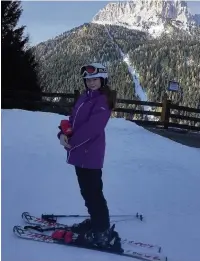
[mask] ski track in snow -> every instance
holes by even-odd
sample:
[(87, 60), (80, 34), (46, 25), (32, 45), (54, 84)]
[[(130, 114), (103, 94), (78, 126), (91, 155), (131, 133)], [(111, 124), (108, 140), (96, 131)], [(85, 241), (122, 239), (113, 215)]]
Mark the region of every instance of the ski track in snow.
[[(114, 42), (113, 38), (110, 33), (106, 26), (104, 24), (105, 29), (108, 34), (108, 35), (112, 41), (113, 42), (120, 53), (123, 60), (126, 63), (128, 67), (129, 72), (131, 75), (134, 83), (136, 96), (138, 96), (141, 101), (147, 101), (147, 96), (145, 92), (140, 84), (139, 80), (139, 76), (135, 69), (133, 65), (131, 64), (130, 59), (128, 54), (125, 55), (122, 51), (120, 47)], [(149, 106), (143, 106), (144, 110), (146, 111), (150, 111), (151, 109), (151, 107)], [(152, 119), (152, 116), (147, 116), (147, 117)]]
[[(134, 84), (135, 84), (135, 90), (136, 96), (138, 96), (141, 101), (147, 101), (147, 96), (142, 87), (140, 84), (139, 80), (139, 76), (136, 71), (134, 67), (131, 64), (128, 54), (126, 55), (124, 54), (120, 48), (119, 49), (124, 61), (127, 64), (129, 72), (132, 76)], [(151, 111), (151, 107), (145, 105), (141, 107), (143, 107), (144, 111)], [(149, 120), (153, 120), (154, 118), (155, 117), (151, 115), (147, 115), (147, 117)]]

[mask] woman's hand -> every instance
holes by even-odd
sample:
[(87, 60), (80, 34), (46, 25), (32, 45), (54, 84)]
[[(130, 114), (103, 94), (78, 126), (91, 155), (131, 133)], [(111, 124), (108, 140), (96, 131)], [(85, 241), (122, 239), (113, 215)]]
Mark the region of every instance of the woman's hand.
[(68, 142), (68, 137), (66, 135), (62, 134), (60, 136), (60, 144), (65, 147), (67, 146)]
[(71, 145), (68, 144), (68, 142), (65, 146), (66, 148), (71, 149)]
[(68, 137), (66, 135), (62, 134), (60, 136), (60, 144), (66, 148), (71, 149), (71, 145), (69, 145), (68, 141)]

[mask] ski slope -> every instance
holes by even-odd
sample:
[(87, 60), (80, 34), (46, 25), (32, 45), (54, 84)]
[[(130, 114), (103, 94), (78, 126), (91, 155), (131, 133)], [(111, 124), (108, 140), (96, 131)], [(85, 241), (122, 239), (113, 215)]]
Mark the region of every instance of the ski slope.
[[(106, 31), (109, 37), (119, 52), (123, 61), (127, 64), (128, 70), (133, 80), (134, 86), (135, 96), (139, 98), (142, 101), (148, 101), (148, 98), (146, 93), (140, 83), (138, 71), (137, 73), (136, 70), (130, 60), (129, 55), (130, 54), (124, 54), (122, 50), (114, 40), (105, 24), (104, 26)], [(144, 111), (151, 111), (151, 107), (149, 106), (143, 106)], [(155, 116), (151, 115), (147, 115), (148, 120), (152, 120), (156, 119)]]
[[(116, 229), (123, 238), (133, 239), (162, 246), (164, 254), (168, 255), (168, 261), (200, 261), (199, 251), (200, 241), (200, 207), (199, 203), (200, 195), (200, 149), (190, 148), (149, 132), (145, 129), (123, 119), (111, 119), (106, 129), (107, 139), (107, 147), (104, 170), (104, 191), (111, 214), (129, 214), (142, 213), (145, 217), (145, 221), (131, 220), (116, 222)], [(57, 138), (58, 125), (63, 116), (49, 113), (31, 112), (20, 110), (2, 110), (2, 217), (2, 261), (42, 261), (46, 260), (51, 261), (71, 260), (76, 261), (113, 261), (136, 260), (104, 253), (58, 245), (30, 241), (18, 238), (12, 233), (13, 226), (22, 224), (21, 213), (26, 211), (39, 216), (43, 213), (76, 214), (87, 214), (78, 186), (73, 166), (66, 164), (66, 151), (61, 147)], [(60, 219), (61, 222), (78, 222), (82, 219)]]
[[(109, 37), (115, 46), (116, 48), (119, 52), (123, 61), (127, 64), (128, 70), (130, 74), (132, 77), (134, 84), (136, 96), (142, 101), (148, 101), (147, 95), (143, 88), (140, 84), (139, 78), (139, 74), (137, 73), (135, 68), (133, 66), (130, 61), (129, 55), (128, 54), (124, 54), (121, 49), (114, 40), (105, 24), (104, 26), (105, 30), (107, 33)], [(147, 106), (144, 106), (144, 110), (151, 110), (151, 107)]]

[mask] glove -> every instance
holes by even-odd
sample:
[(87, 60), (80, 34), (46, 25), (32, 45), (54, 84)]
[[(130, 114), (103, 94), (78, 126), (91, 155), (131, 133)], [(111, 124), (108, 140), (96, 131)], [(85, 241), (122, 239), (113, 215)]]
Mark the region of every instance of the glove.
[(60, 136), (60, 143), (62, 146), (67, 147), (68, 143), (68, 137), (66, 135), (62, 134)]
[(68, 136), (71, 136), (72, 134), (72, 129), (69, 121), (67, 120), (61, 120), (60, 125), (59, 127), (64, 134)]

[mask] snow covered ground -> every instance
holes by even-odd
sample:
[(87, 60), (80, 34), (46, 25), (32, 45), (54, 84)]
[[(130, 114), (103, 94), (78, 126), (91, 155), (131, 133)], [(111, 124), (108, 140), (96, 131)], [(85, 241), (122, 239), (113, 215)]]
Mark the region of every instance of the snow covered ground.
[[(200, 150), (184, 146), (150, 132), (134, 124), (123, 119), (111, 119), (106, 129), (107, 139), (107, 147), (104, 170), (104, 191), (111, 214), (134, 214), (140, 211), (145, 217), (145, 221), (132, 220), (117, 222), (116, 229), (123, 238), (134, 239), (149, 243), (161, 245), (169, 261), (199, 261), (200, 231), (199, 221), (200, 217), (199, 201), (200, 197)], [(18, 238), (13, 234), (12, 229), (14, 225), (23, 224), (20, 213), (27, 211), (39, 216), (43, 213), (87, 214), (84, 204), (80, 194), (75, 174), (74, 168), (66, 163), (66, 152), (60, 145), (57, 137), (58, 125), (63, 116), (49, 113), (31, 112), (20, 110), (2, 110), (2, 178), (1, 182), (2, 190), (2, 261), (42, 261), (46, 260), (51, 261), (71, 260), (76, 261), (111, 261), (114, 257), (115, 261), (134, 260), (134, 259), (111, 255), (104, 253), (70, 247), (30, 241)], [(67, 223), (80, 221), (80, 219), (72, 219)], [(61, 222), (67, 222), (64, 218)]]

